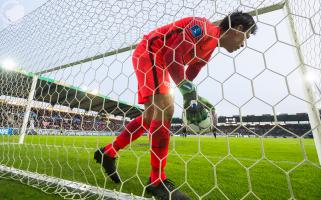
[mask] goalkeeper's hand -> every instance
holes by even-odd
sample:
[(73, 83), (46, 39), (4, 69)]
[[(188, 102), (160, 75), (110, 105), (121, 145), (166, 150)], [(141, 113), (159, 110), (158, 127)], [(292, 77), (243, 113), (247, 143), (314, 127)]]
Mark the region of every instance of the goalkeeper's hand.
[(198, 96), (197, 94), (195, 85), (190, 81), (186, 80), (183, 80), (178, 86), (179, 89), (183, 96), (185, 113), (186, 113), (186, 118), (189, 122), (194, 123), (198, 123), (202, 121), (207, 118), (207, 113), (206, 108), (210, 108), (207, 110), (210, 110), (213, 106), (204, 98)]
[(209, 111), (212, 116), (212, 122), (214, 127), (217, 126), (218, 120), (215, 107), (206, 99), (202, 97), (198, 96), (198, 101)]
[(208, 100), (203, 97), (198, 96), (198, 102), (200, 102), (206, 109), (212, 113), (214, 112), (215, 114), (215, 108)]

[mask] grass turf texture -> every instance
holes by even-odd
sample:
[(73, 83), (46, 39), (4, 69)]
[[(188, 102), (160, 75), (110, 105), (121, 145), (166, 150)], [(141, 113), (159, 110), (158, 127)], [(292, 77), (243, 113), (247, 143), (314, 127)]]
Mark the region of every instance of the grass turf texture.
[[(174, 180), (177, 185), (193, 199), (227, 199), (239, 199), (247, 195), (244, 199), (256, 199), (255, 195), (261, 199), (287, 199), (291, 198), (289, 187), (293, 189), (295, 199), (321, 199), (321, 170), (318, 161), (313, 139), (275, 138), (234, 138), (220, 137), (216, 139), (212, 137), (171, 137), (171, 141), (166, 170), (168, 178)], [(113, 137), (73, 136), (31, 136), (27, 135), (24, 145), (10, 144), (19, 140), (16, 136), (0, 136), (0, 163), (4, 165), (66, 179), (81, 182), (92, 185), (148, 197), (144, 192), (144, 185), (148, 178), (150, 169), (149, 158), (149, 143), (147, 137), (142, 137), (123, 150), (119, 152), (118, 169), (123, 183), (119, 185), (113, 183), (105, 176), (102, 168), (93, 161), (93, 152), (98, 148), (113, 140)], [(254, 193), (249, 192), (251, 187)], [(306, 155), (307, 161), (303, 162)]]
[(33, 188), (27, 185), (23, 184), (18, 181), (0, 178), (0, 198), (3, 200), (44, 200), (42, 199), (51, 200), (62, 200), (63, 198), (57, 195), (53, 195), (51, 194), (49, 195), (39, 190), (40, 189)]

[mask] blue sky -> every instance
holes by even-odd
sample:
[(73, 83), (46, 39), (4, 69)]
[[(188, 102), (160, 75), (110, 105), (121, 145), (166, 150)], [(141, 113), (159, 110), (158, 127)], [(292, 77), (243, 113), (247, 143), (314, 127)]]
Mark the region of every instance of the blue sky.
[[(302, 81), (299, 75), (298, 61), (289, 34), (288, 26), (286, 20), (280, 21), (284, 16), (283, 10), (279, 10), (265, 15), (260, 15), (258, 25), (259, 29), (258, 33), (247, 41), (247, 48), (232, 54), (228, 54), (224, 49), (217, 48), (214, 53), (211, 60), (206, 68), (204, 68), (195, 81), (198, 86), (199, 94), (209, 99), (217, 108), (219, 115), (234, 115), (286, 113), (291, 113), (306, 112), (307, 104), (304, 100)], [(124, 100), (131, 104), (137, 104), (137, 97), (135, 94), (137, 90), (137, 82), (131, 64), (130, 52), (126, 52), (118, 55), (58, 71), (46, 74), (46, 76), (74, 85), (83, 87), (89, 90), (96, 90), (100, 93), (116, 99)], [(23, 0), (0, 0), (1, 12), (0, 29), (4, 29), (19, 17), (28, 14), (46, 2), (45, 0), (35, 0), (31, 1)], [(182, 103), (182, 98), (173, 83), (175, 102), (175, 115), (180, 116), (182, 111), (181, 107)], [(77, 54), (80, 58), (88, 51), (81, 51), (73, 50), (68, 58), (73, 59), (77, 59)], [(40, 70), (40, 66), (37, 68), (26, 68), (27, 71), (36, 71)], [(21, 61), (21, 65), (27, 66), (27, 63)], [(11, 13), (9, 9), (16, 7)], [(98, 45), (94, 50), (102, 48)], [(54, 54), (47, 50), (48, 55)], [(144, 27), (145, 33), (149, 28)], [(52, 59), (51, 65), (56, 62)], [(125, 37), (130, 34), (123, 33)], [(0, 59), (4, 58), (0, 53)], [(25, 21), (18, 21), (19, 24)], [(19, 60), (19, 55), (15, 58)], [(110, 43), (114, 42), (106, 41)]]

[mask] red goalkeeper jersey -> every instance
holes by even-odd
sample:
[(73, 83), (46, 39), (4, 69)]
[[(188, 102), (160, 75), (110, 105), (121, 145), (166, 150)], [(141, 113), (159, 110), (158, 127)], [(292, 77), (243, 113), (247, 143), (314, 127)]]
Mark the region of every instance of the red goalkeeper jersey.
[[(139, 92), (142, 92), (144, 97), (158, 93), (167, 93), (166, 89), (162, 89), (162, 84), (169, 85), (168, 71), (176, 85), (185, 78), (192, 81), (197, 75), (203, 66), (207, 63), (218, 43), (220, 35), (220, 28), (216, 26), (208, 20), (204, 18), (194, 17), (187, 17), (156, 29), (144, 36), (143, 40), (138, 45), (133, 55), (133, 62), (138, 80), (139, 88)], [(185, 71), (184, 65), (188, 66)], [(151, 91), (146, 91), (151, 89)], [(153, 91), (154, 88), (156, 92)]]
[[(217, 45), (220, 34), (220, 29), (208, 20), (206, 18), (192, 17), (187, 17), (170, 24), (166, 25), (155, 30), (143, 38), (149, 40), (150, 51), (157, 54), (155, 59), (163, 59), (165, 65), (170, 68), (188, 65), (186, 72), (187, 79), (192, 80), (194, 79), (200, 70), (208, 61)], [(180, 71), (176, 76), (172, 77), (176, 83), (180, 82), (184, 77), (184, 71)]]

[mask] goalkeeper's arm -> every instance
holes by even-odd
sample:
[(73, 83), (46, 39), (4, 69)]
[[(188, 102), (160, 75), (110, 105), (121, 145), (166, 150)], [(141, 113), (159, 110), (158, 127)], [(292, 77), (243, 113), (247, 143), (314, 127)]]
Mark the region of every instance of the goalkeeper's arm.
[(191, 64), (187, 67), (186, 72), (186, 78), (191, 81), (193, 81), (195, 78), (199, 73), (202, 68), (207, 64), (209, 59), (210, 59), (211, 55), (211, 53), (210, 53), (203, 59), (205, 60), (200, 60), (197, 62), (193, 64)]
[(186, 80), (183, 80), (178, 86), (179, 89), (183, 96), (184, 102), (184, 107), (186, 114), (186, 119), (192, 123), (197, 123), (205, 119), (206, 119), (208, 114), (206, 110), (210, 111), (211, 112), (215, 112), (215, 109), (213, 105), (208, 101), (204, 98), (197, 95), (196, 88), (194, 84), (190, 81)]

